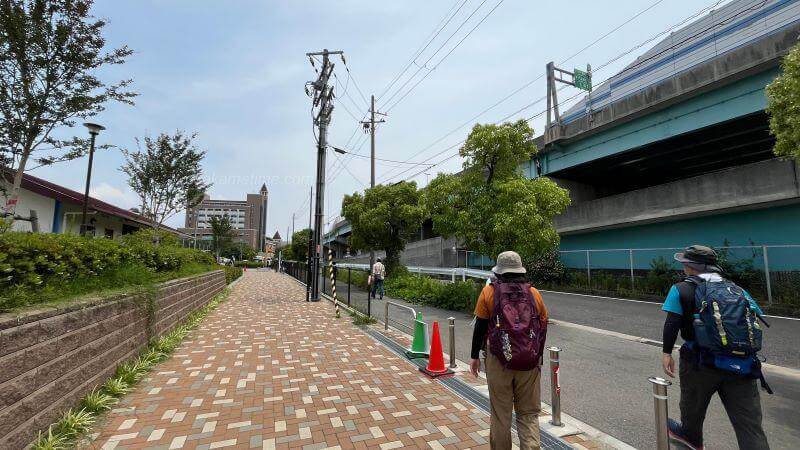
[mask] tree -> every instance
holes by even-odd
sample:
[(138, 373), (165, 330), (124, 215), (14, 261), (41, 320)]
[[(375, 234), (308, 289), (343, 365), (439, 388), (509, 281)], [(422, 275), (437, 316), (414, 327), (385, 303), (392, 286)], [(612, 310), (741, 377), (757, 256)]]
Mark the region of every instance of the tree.
[(231, 246), (233, 238), (235, 236), (232, 223), (230, 218), (227, 214), (222, 216), (212, 216), (209, 221), (212, 233), (212, 248), (217, 256), (218, 258), (222, 252)]
[(186, 208), (190, 208), (202, 201), (203, 195), (210, 185), (203, 182), (201, 164), (206, 152), (198, 149), (193, 142), (197, 134), (187, 135), (178, 129), (173, 136), (162, 132), (155, 140), (149, 136), (144, 136), (144, 147), (137, 138), (137, 151), (122, 150), (126, 160), (125, 164), (119, 169), (129, 176), (128, 184), (140, 198), (142, 215), (151, 218), (153, 227), (158, 230), (165, 221)]
[(132, 105), (136, 93), (127, 90), (132, 80), (123, 80), (113, 84), (107, 84), (95, 76), (101, 68), (124, 63), (132, 51), (125, 46), (104, 53), (105, 41), (102, 32), (106, 22), (89, 15), (93, 0), (0, 0), (0, 173), (8, 170), (15, 174), (10, 192), (6, 192), (5, 215), (14, 215), (23, 173), (27, 170), (77, 158), (88, 152), (87, 139), (76, 138), (65, 139), (52, 135), (60, 127), (73, 127), (78, 120), (96, 116), (110, 100)]
[(770, 118), (770, 131), (776, 138), (775, 155), (782, 157), (793, 158), (800, 161), (800, 43), (787, 54), (782, 63), (783, 73), (767, 86), (766, 91), (768, 102), (767, 111)]
[(465, 159), (461, 174), (439, 174), (425, 190), (423, 198), (426, 209), (432, 218), (435, 231), (446, 237), (456, 236), (467, 248), (492, 257), (507, 249), (517, 251), (524, 259), (556, 247), (560, 239), (551, 222), (554, 216), (563, 212), (569, 204), (569, 193), (547, 178), (526, 179), (521, 173), (520, 166), (538, 151), (533, 143), (533, 131), (524, 120), (513, 123), (475, 125), (459, 153)]
[(420, 194), (415, 182), (404, 181), (390, 185), (379, 185), (365, 191), (363, 195), (359, 193), (345, 196), (342, 203), (342, 215), (351, 223), (352, 231), (349, 243), (351, 248), (369, 250), (382, 249), (386, 252), (385, 265), (390, 273), (399, 263), (399, 256), (404, 249), (408, 239), (418, 232), (424, 218), (424, 209), (420, 203)]
[(291, 255), (295, 261), (306, 261), (308, 254), (308, 245), (312, 230), (307, 228), (293, 233), (292, 235), (290, 247)]
[(220, 255), (229, 258), (234, 258), (237, 260), (253, 260), (257, 254), (256, 250), (244, 242), (234, 242), (224, 247), (220, 251)]

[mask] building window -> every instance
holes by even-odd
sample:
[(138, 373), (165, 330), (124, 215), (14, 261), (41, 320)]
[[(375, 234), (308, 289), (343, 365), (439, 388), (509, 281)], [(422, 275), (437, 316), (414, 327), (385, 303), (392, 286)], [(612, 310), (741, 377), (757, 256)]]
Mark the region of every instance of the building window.
[(112, 239), (114, 238), (114, 231), (113, 229), (105, 228), (104, 232), (104, 236), (107, 238)]

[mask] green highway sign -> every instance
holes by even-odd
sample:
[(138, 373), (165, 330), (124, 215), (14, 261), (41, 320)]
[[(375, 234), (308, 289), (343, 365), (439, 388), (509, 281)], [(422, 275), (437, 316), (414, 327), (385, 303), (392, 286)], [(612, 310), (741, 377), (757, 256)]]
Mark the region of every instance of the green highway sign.
[(590, 73), (578, 69), (574, 69), (574, 83), (575, 87), (591, 92), (592, 88), (592, 84), (591, 77)]

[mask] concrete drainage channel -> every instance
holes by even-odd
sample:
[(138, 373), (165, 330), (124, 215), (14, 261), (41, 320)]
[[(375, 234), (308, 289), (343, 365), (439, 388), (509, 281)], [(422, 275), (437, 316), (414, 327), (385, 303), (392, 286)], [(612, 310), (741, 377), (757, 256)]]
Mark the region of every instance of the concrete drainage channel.
[[(485, 396), (468, 384), (458, 378), (450, 376), (446, 377), (438, 378), (437, 381), (442, 383), (446, 387), (458, 395), (471, 403), (487, 414), (490, 414), (490, 407), (489, 400)], [(364, 326), (365, 332), (397, 355), (405, 358), (405, 348), (390, 338), (376, 330)], [(541, 445), (543, 449), (568, 450), (573, 448), (570, 444), (541, 429)], [(426, 363), (426, 359), (413, 359), (408, 361), (413, 365), (419, 368), (425, 367)], [(515, 419), (512, 419), (512, 426), (514, 433), (516, 430)]]

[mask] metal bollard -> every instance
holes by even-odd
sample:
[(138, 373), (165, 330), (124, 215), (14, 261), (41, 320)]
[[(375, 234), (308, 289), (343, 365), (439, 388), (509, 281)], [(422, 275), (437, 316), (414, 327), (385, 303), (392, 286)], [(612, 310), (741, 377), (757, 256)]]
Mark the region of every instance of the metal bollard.
[(457, 368), (456, 360), (455, 339), (455, 317), (448, 317), (449, 339), (449, 345), (450, 359), (449, 368)]
[(389, 303), (387, 300), (384, 304), (385, 308), (385, 330), (388, 330), (389, 328)]
[(672, 383), (664, 378), (658, 377), (651, 377), (647, 380), (653, 385), (654, 408), (655, 412), (656, 444), (656, 450), (669, 450), (670, 446), (669, 441), (667, 421), (668, 421), (668, 404), (667, 389)]
[(561, 389), (559, 375), (560, 365), (559, 356), (561, 349), (557, 347), (548, 347), (550, 354), (551, 386), (551, 401), (552, 411), (550, 424), (557, 426), (563, 426), (561, 419)]

